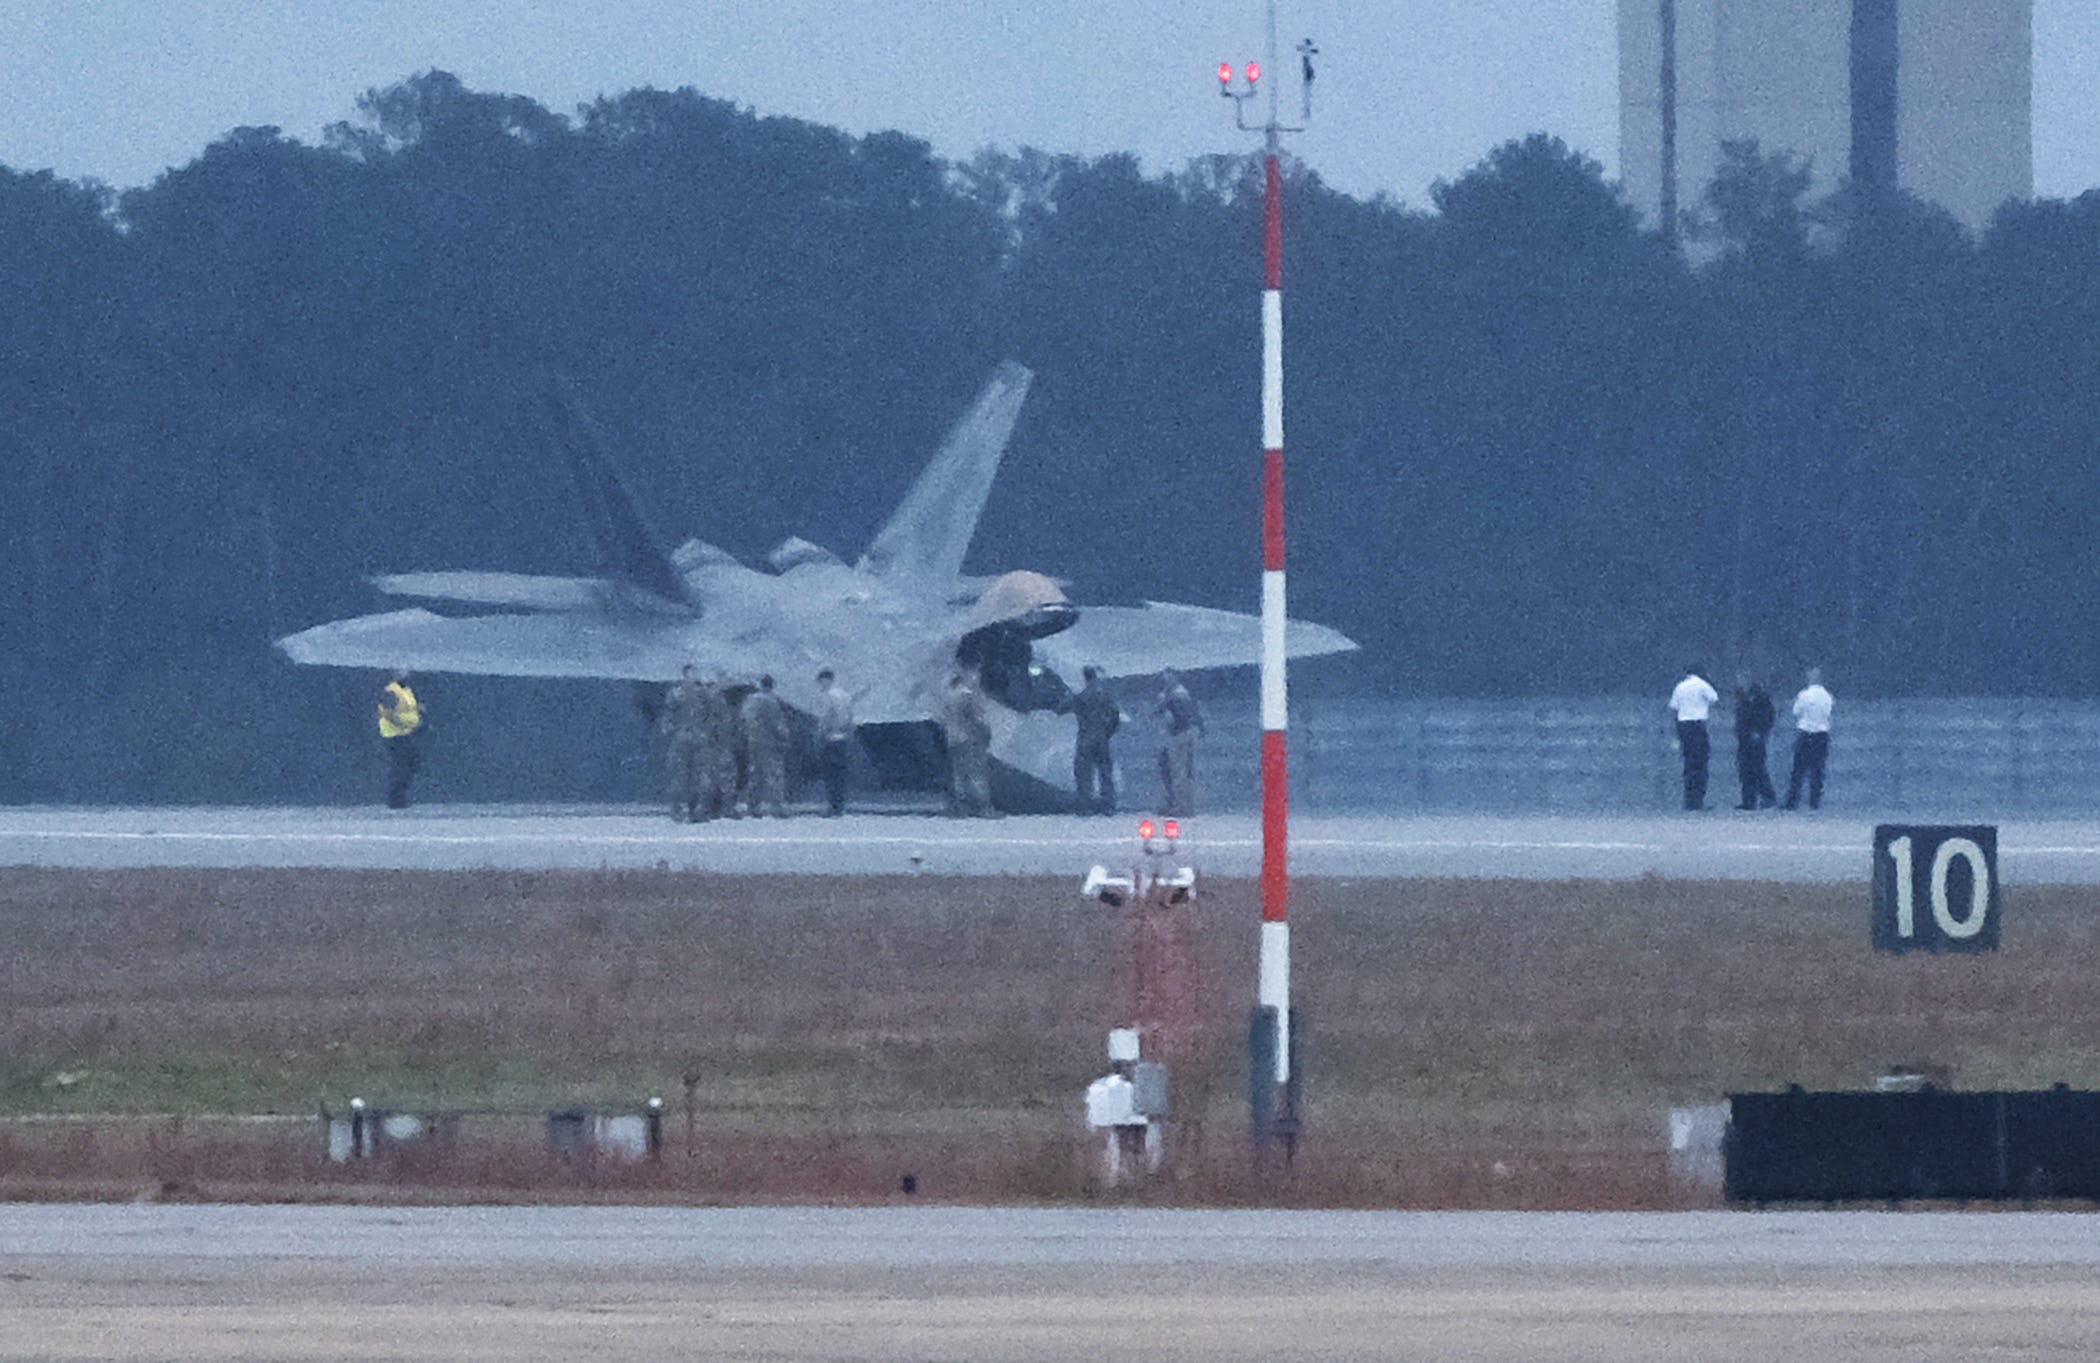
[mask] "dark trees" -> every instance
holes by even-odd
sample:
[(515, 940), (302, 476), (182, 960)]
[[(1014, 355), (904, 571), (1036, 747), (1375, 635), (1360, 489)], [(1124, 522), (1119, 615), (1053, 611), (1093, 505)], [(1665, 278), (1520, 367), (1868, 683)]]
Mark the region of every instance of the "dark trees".
[[(1034, 566), (1070, 578), (1083, 601), (1163, 596), (1251, 609), (1258, 576), (1260, 185), (1243, 157), (1147, 178), (1132, 159), (989, 153), (958, 167), (896, 133), (860, 138), (682, 91), (635, 90), (566, 116), (432, 72), (365, 96), (361, 119), (308, 148), (269, 129), (237, 129), (152, 185), (126, 194), (0, 170), (0, 563), (9, 589), (0, 642), (13, 682), (61, 689), (66, 722), (0, 722), (0, 798), (310, 798), (364, 738), (362, 679), (289, 669), (266, 646), (287, 629), (374, 606), (364, 575), (415, 566), (587, 572), (593, 560), (535, 416), (552, 372), (574, 382), (668, 541), (696, 533), (754, 559), (789, 533), (857, 552), (992, 363), (1012, 355), (1039, 375), (971, 566)], [(2092, 692), (2094, 579), (2084, 560), (2100, 536), (2100, 197), (2008, 206), (1979, 244), (1923, 204), (1847, 194), (1816, 204), (1797, 160), (1737, 146), (1701, 207), (1688, 264), (1650, 232), (1596, 164), (1543, 134), (1505, 145), (1433, 192), (1434, 212), (1338, 195), (1297, 164), (1286, 174), (1286, 387), (1294, 608), (1366, 644), (1327, 684), (1434, 693), (1648, 691), (1689, 650), (1777, 675), (1817, 657), (1861, 690)], [(623, 790), (610, 702), (575, 702), (595, 722), (543, 731), (544, 756), (590, 790)], [(459, 704), (566, 706), (546, 687), (448, 682)]]

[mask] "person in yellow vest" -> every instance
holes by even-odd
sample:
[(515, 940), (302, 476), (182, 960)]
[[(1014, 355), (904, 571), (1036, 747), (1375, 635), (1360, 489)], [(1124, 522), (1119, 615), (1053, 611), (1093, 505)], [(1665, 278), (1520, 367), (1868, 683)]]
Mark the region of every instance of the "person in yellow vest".
[(423, 719), (422, 707), (409, 684), (409, 673), (397, 670), (381, 692), (377, 709), (379, 731), (388, 756), (387, 807), (398, 809), (407, 807), (409, 782), (420, 765), (419, 745)]

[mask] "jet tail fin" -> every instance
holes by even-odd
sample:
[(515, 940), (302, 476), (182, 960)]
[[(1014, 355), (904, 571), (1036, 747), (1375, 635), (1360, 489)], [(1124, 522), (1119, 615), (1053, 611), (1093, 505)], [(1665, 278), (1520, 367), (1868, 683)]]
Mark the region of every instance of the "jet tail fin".
[(601, 572), (674, 602), (686, 599), (683, 587), (669, 560), (640, 517), (633, 496), (611, 462), (601, 433), (565, 376), (554, 376), (546, 398), (546, 428), (548, 440), (568, 467), (584, 517), (599, 554)]
[(972, 406), (950, 431), (945, 441), (861, 559), (860, 569), (880, 574), (912, 575), (945, 582), (960, 576), (962, 564), (1033, 376), (1030, 370), (1010, 360), (998, 366)]

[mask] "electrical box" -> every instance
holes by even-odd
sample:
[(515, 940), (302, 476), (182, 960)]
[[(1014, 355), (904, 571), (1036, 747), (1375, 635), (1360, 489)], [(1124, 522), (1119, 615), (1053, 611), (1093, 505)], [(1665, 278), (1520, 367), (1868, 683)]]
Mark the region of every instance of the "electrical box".
[(1138, 1062), (1134, 1067), (1132, 1076), (1133, 1104), (1137, 1115), (1149, 1121), (1161, 1120), (1169, 1116), (1169, 1089), (1167, 1067), (1159, 1062)]

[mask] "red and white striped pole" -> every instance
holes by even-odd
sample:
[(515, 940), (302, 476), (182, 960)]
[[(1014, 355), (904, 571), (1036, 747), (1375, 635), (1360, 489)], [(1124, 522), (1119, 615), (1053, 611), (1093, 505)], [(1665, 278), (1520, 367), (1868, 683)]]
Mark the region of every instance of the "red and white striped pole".
[[(1288, 803), (1285, 552), (1284, 547), (1281, 282), (1282, 248), (1280, 133), (1304, 129), (1282, 125), (1277, 113), (1279, 86), (1272, 77), (1265, 125), (1262, 329), (1262, 423), (1263, 451), (1261, 648), (1260, 665), (1262, 821), (1261, 921), (1256, 1026), (1272, 1018), (1273, 1034), (1249, 1036), (1253, 1055), (1273, 1054), (1273, 1085), (1284, 1086), (1283, 1111), (1290, 1120), (1280, 1133), (1269, 1125), (1278, 1114), (1277, 1094), (1261, 1092), (1266, 1075), (1250, 1074), (1257, 1141), (1264, 1143), (1282, 1133), (1287, 1153), (1295, 1148), (1298, 1116), (1292, 1079), (1289, 928), (1288, 923)], [(1233, 68), (1228, 62), (1217, 69), (1223, 93), (1234, 102), (1236, 126), (1249, 131), (1244, 106), (1256, 97), (1262, 73), (1259, 64), (1248, 63), (1244, 88), (1235, 86)], [(1310, 119), (1313, 43), (1299, 44), (1305, 122)], [(1276, 56), (1276, 4), (1269, 0), (1267, 50), (1272, 73)]]
[(1262, 815), (1261, 929), (1258, 976), (1258, 1006), (1275, 1011), (1276, 1083), (1290, 1079), (1290, 976), (1288, 908), (1288, 801), (1285, 560), (1283, 474), (1281, 253), (1282, 238), (1279, 130), (1273, 115), (1266, 130), (1265, 179), (1264, 284), (1262, 296), (1262, 418), (1263, 448), (1261, 651), (1260, 670)]

